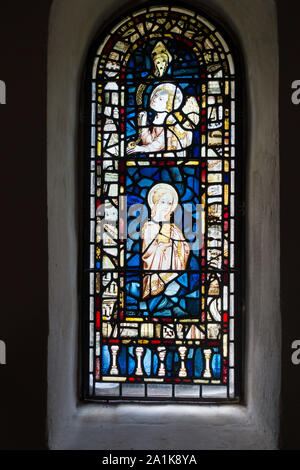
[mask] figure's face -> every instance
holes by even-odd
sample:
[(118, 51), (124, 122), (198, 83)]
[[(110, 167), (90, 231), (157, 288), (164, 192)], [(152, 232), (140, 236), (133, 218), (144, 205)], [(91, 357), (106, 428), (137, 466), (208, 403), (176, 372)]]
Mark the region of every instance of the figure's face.
[(155, 75), (158, 76), (162, 77), (167, 69), (168, 65), (168, 59), (166, 56), (162, 55), (159, 55), (154, 59)]
[(172, 211), (173, 205), (173, 200), (172, 196), (168, 193), (165, 193), (160, 199), (157, 204), (156, 211), (156, 218), (162, 220), (167, 220), (169, 217)]
[(168, 93), (160, 90), (157, 90), (151, 97), (150, 104), (151, 108), (157, 112), (165, 112), (167, 109)]

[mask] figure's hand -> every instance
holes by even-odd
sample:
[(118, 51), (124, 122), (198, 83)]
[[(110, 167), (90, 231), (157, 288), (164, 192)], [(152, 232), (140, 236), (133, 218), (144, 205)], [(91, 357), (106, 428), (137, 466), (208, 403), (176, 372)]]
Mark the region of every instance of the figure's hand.
[(147, 112), (145, 111), (141, 111), (138, 116), (139, 126), (146, 126), (147, 122)]
[(142, 147), (137, 145), (133, 146), (129, 144), (127, 147), (126, 152), (129, 155), (140, 152), (142, 152)]
[(136, 148), (132, 148), (128, 146), (126, 150), (126, 153), (129, 155), (134, 154), (136, 152)]

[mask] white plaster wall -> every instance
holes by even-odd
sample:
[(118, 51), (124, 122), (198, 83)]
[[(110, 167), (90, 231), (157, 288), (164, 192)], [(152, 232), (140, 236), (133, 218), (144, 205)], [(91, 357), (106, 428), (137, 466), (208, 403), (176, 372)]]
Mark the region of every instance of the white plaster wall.
[[(247, 282), (246, 323), (245, 405), (202, 406), (196, 405), (124, 405), (82, 404), (78, 402), (78, 307), (79, 303), (78, 282), (77, 180), (76, 160), (78, 153), (79, 94), (84, 62), (90, 44), (99, 29), (114, 12), (118, 18), (120, 6), (127, 5), (124, 0), (54, 0), (51, 12), (49, 32), (48, 83), (48, 211), (49, 233), (49, 322), (50, 328), (48, 348), (48, 421), (49, 445), (51, 449), (269, 449), (277, 447), (279, 420), (280, 362), (281, 334), (279, 296), (279, 160), (278, 137), (278, 57), (276, 9), (274, 0), (194, 0), (194, 6), (207, 5), (231, 27), (239, 39), (245, 56), (248, 93), (249, 133), (247, 175)], [(135, 1), (137, 6), (143, 2)]]

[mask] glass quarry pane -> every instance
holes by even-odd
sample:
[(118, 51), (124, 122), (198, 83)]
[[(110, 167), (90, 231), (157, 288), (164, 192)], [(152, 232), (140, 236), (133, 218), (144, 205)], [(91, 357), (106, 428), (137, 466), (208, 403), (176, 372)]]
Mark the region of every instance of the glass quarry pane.
[(200, 389), (200, 385), (191, 385), (186, 384), (182, 385), (175, 385), (175, 397), (182, 398), (199, 398)]
[(208, 398), (215, 399), (227, 398), (227, 387), (223, 386), (211, 386), (203, 385), (202, 388), (202, 397), (205, 398), (210, 399)]
[(119, 396), (120, 392), (120, 385), (116, 383), (110, 382), (112, 383), (96, 383), (95, 386), (95, 390), (96, 396), (103, 396), (114, 397)]
[(148, 384), (147, 387), (147, 396), (155, 398), (159, 397), (166, 398), (164, 397), (171, 398), (172, 396), (172, 385), (154, 384)]

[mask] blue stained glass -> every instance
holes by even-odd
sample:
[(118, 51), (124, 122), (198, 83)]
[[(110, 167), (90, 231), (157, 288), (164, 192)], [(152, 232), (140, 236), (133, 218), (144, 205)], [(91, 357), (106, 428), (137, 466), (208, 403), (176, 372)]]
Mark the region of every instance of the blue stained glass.
[(161, 302), (158, 304), (156, 308), (159, 310), (159, 309), (163, 309), (168, 307), (172, 307), (173, 305), (173, 304), (169, 299), (163, 298)]
[(187, 312), (186, 309), (183, 309), (177, 306), (174, 308), (174, 312), (175, 316), (180, 317), (182, 317), (187, 316)]
[(145, 187), (151, 187), (153, 184), (153, 180), (151, 179), (152, 180), (144, 178), (139, 182), (140, 187), (144, 188)]
[[(127, 250), (130, 251), (133, 249), (134, 241), (132, 239), (128, 238), (127, 241)], [(128, 253), (127, 256), (129, 256)]]
[(154, 308), (155, 309), (162, 299), (162, 296), (157, 296), (159, 297), (156, 297), (149, 301), (148, 303), (150, 311), (153, 312)]
[(200, 307), (200, 302), (198, 299), (186, 298), (186, 315), (188, 316), (195, 317), (199, 317)]
[[(138, 204), (142, 204), (143, 200), (143, 199), (134, 195), (128, 195), (127, 198), (127, 203), (128, 207), (132, 205)], [(128, 178), (127, 180), (127, 185), (128, 183)]]
[(184, 167), (183, 172), (188, 175), (194, 175), (195, 173), (195, 169), (192, 167)]
[(158, 367), (158, 359), (156, 354), (153, 354), (152, 366), (153, 368), (153, 375), (156, 376)]
[[(199, 144), (200, 142), (200, 133), (197, 131), (195, 131), (194, 134), (194, 142), (195, 144)], [(194, 153), (195, 151), (195, 150), (197, 147), (195, 145)]]
[(188, 276), (186, 273), (184, 274), (177, 279), (177, 282), (181, 284), (182, 286), (187, 287), (188, 287)]
[(170, 350), (167, 355), (166, 360), (166, 368), (168, 372), (168, 376), (170, 376), (172, 375), (173, 363), (173, 352)]
[(153, 312), (153, 317), (159, 317), (157, 316), (167, 317), (171, 317), (172, 315), (172, 311), (169, 309), (163, 309), (165, 310), (157, 311), (154, 313)]
[(199, 263), (195, 257), (193, 256), (192, 255), (190, 262), (190, 268), (193, 270), (199, 270), (200, 268)]
[(220, 354), (214, 354), (212, 360), (212, 371), (216, 379), (220, 377), (221, 369), (221, 358)]
[(136, 255), (132, 257), (131, 256), (128, 260), (127, 258), (127, 263), (128, 267), (138, 267), (140, 264), (140, 256), (138, 255)]
[(182, 202), (186, 202), (190, 201), (193, 197), (194, 194), (193, 193), (190, 189), (186, 188), (185, 194), (182, 197)]
[(136, 365), (135, 357), (134, 352), (134, 348), (132, 347), (128, 347), (128, 374), (130, 375), (134, 372)]
[(193, 374), (193, 360), (187, 360), (186, 363), (187, 374), (188, 376), (192, 376)]
[(195, 376), (197, 377), (201, 377), (203, 369), (203, 365), (202, 352), (200, 348), (197, 348), (195, 354), (195, 358), (194, 362), (195, 366)]
[(127, 348), (123, 346), (121, 349), (118, 359), (119, 365), (121, 369), (121, 374), (126, 374), (126, 364), (127, 352)]
[(138, 282), (137, 282), (131, 281), (133, 282), (129, 282), (126, 287), (126, 291), (128, 292), (127, 300), (128, 299), (130, 294), (131, 297), (139, 298), (140, 290), (140, 286)]
[(131, 307), (129, 308), (134, 308), (134, 305), (136, 305), (136, 299), (128, 295), (127, 294), (126, 299), (127, 305)]
[(190, 288), (193, 289), (198, 286), (199, 286), (200, 280), (200, 275), (198, 274), (191, 274), (190, 277)]
[(103, 375), (106, 375), (108, 373), (110, 366), (111, 361), (110, 359), (110, 355), (109, 351), (108, 346), (104, 345), (102, 349), (102, 371)]
[(148, 349), (146, 349), (146, 352), (144, 356), (143, 361), (144, 369), (147, 375), (149, 376), (151, 373), (152, 355), (151, 351)]
[(135, 135), (136, 131), (134, 126), (133, 123), (127, 123), (126, 129), (127, 133), (128, 136), (132, 136)]

